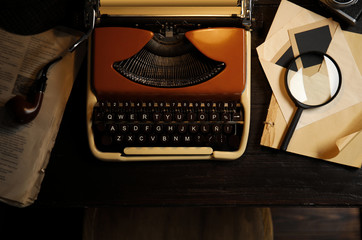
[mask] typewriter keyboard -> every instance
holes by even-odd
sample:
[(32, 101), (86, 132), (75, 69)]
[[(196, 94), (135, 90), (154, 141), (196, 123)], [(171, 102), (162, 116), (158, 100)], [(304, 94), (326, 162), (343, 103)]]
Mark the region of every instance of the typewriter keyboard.
[(93, 110), (93, 122), (92, 127), (96, 146), (100, 151), (124, 153), (125, 147), (210, 147), (214, 150), (223, 151), (234, 151), (238, 150), (241, 140), (243, 124), (243, 109), (240, 103), (236, 102), (144, 102), (130, 101), (116, 102), (107, 101), (103, 102), (97, 102)]

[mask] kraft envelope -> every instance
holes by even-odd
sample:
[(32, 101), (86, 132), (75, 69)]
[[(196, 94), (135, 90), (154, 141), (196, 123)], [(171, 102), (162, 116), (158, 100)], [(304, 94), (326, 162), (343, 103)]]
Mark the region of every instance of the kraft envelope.
[[(357, 66), (344, 35), (348, 36), (349, 43), (353, 49), (361, 49), (361, 38), (354, 35), (352, 37), (345, 33), (337, 26), (331, 45), (327, 53), (333, 56), (338, 63), (342, 62), (343, 68), (343, 88), (339, 100), (325, 106), (323, 110), (311, 111), (307, 114), (303, 113), (304, 120), (306, 119), (294, 134), (288, 148), (288, 151), (308, 156), (356, 167), (361, 167), (362, 159), (362, 149), (358, 146), (362, 146), (362, 109), (361, 90), (362, 84), (361, 75), (359, 69), (362, 64), (359, 60), (360, 66)], [(272, 97), (261, 142), (262, 145), (275, 148), (279, 148), (280, 142), (282, 141), (285, 130), (294, 110), (293, 104), (280, 83), (280, 76), (285, 73), (285, 68), (277, 65), (272, 61), (273, 55), (273, 46), (268, 46), (267, 43), (279, 43), (280, 48), (286, 43), (279, 40), (286, 38), (279, 36), (286, 35), (287, 29), (303, 26), (299, 23), (301, 22), (309, 24), (323, 20), (323, 18), (287, 1), (282, 1), (267, 38), (266, 42), (257, 48), (259, 58), (265, 72), (273, 90), (274, 95)], [(301, 16), (305, 17), (306, 21), (295, 20)], [(283, 13), (285, 13), (286, 19), (284, 19)], [(349, 78), (355, 80), (351, 82)], [(313, 118), (318, 120), (309, 119), (307, 118)], [(276, 53), (278, 49), (274, 48)]]
[[(358, 67), (350, 50), (341, 28), (337, 25), (336, 29), (326, 54), (331, 56), (336, 61), (340, 68), (342, 73), (342, 84), (340, 93), (337, 96), (332, 102), (322, 107), (305, 110), (296, 128), (300, 128), (354, 105), (362, 101), (362, 77), (359, 71)], [(280, 106), (285, 119), (288, 123), (290, 121), (295, 111), (295, 106), (286, 91), (284, 84), (284, 77), (286, 69), (272, 62), (275, 55), (279, 53), (279, 49), (274, 47), (274, 42), (281, 42), (286, 41), (282, 37), (287, 29), (283, 29), (275, 34), (260, 47), (257, 48), (259, 58), (274, 94)]]

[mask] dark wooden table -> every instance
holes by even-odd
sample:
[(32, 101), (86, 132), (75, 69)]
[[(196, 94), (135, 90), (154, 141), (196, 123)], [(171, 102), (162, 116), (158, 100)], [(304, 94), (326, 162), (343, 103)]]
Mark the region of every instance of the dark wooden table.
[[(358, 206), (362, 205), (362, 171), (357, 169), (330, 163), (324, 161), (296, 155), (260, 146), (260, 141), (270, 99), (272, 93), (258, 59), (255, 48), (264, 41), (279, 4), (279, 0), (267, 1), (255, 1), (254, 12), (255, 21), (252, 36), (252, 97), (251, 126), (249, 140), (245, 154), (237, 161), (180, 161), (158, 162), (102, 162), (93, 157), (88, 147), (85, 117), (86, 95), (86, 65), (84, 64), (73, 88), (50, 160), (38, 199), (34, 206), (58, 206), (65, 207), (110, 206), (197, 206), (223, 205), (232, 206), (242, 205), (249, 206)], [(314, 1), (301, 1), (305, 7), (327, 16), (329, 15)], [(361, 19), (356, 29), (361, 29)]]

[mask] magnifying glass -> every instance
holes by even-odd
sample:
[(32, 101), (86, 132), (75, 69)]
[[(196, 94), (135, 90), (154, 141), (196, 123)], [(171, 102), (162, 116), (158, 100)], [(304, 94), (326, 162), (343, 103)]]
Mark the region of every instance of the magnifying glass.
[(285, 83), (286, 89), (290, 97), (296, 105), (297, 109), (291, 122), (280, 148), (282, 150), (287, 150), (288, 145), (303, 111), (305, 109), (320, 107), (325, 105), (332, 101), (337, 95), (341, 87), (341, 83), (342, 79), (340, 70), (335, 60), (325, 53), (319, 52), (308, 52), (300, 55), (293, 59), (287, 68), (285, 76)]

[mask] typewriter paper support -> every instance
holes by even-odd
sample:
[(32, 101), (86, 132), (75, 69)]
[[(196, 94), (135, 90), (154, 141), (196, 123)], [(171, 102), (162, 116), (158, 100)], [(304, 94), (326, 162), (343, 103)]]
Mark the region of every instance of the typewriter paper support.
[[(235, 160), (244, 154), (248, 139), (250, 122), (251, 60), (251, 43), (250, 34), (251, 12), (252, 1), (215, 1), (210, 5), (209, 1), (172, 1), (127, 1), (106, 0), (93, 2), (97, 13), (97, 22), (93, 36), (89, 41), (87, 115), (88, 139), (92, 153), (101, 160), (108, 161), (185, 160)], [(174, 65), (182, 67), (190, 62), (199, 68), (191, 67), (189, 71), (175, 69)], [(158, 128), (162, 129), (157, 137), (145, 130), (152, 128), (156, 132)], [(145, 62), (144, 58), (148, 59), (151, 54), (154, 61)], [(182, 130), (185, 126), (187, 130), (185, 134)]]

